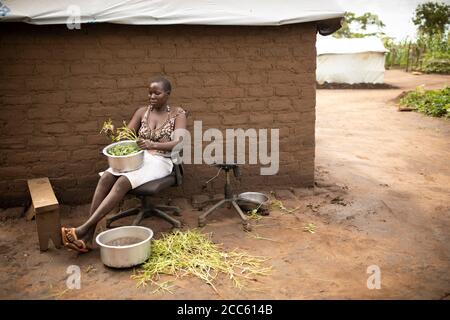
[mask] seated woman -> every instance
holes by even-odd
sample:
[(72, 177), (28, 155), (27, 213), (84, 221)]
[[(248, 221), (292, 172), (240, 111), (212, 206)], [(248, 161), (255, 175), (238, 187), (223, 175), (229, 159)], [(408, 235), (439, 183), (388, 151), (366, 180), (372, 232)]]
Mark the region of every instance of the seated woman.
[(151, 82), (149, 88), (149, 105), (140, 108), (136, 111), (127, 127), (138, 132), (138, 144), (141, 149), (145, 149), (144, 154), (144, 164), (140, 169), (125, 173), (115, 172), (112, 168), (108, 168), (101, 176), (96, 188), (90, 208), (90, 216), (86, 222), (75, 228), (62, 228), (62, 237), (64, 245), (79, 252), (88, 252), (92, 247), (92, 242), (96, 228), (98, 222), (116, 206), (130, 190), (150, 181), (162, 178), (172, 173), (173, 166), (172, 159), (166, 155), (182, 140), (174, 129), (186, 129), (186, 112), (181, 108), (173, 108), (167, 104), (171, 91), (171, 83), (166, 78), (158, 77)]

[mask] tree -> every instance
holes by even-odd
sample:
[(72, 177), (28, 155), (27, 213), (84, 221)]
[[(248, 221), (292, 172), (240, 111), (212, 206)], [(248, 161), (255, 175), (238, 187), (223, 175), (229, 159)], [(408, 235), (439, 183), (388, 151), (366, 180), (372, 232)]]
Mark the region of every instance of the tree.
[(441, 37), (445, 35), (447, 27), (450, 22), (450, 6), (443, 3), (427, 2), (428, 3), (421, 4), (417, 6), (415, 11), (415, 15), (412, 20), (414, 24), (418, 26), (419, 35), (423, 35), (432, 36), (437, 34)]
[[(382, 28), (386, 26), (379, 18), (376, 14), (373, 14), (369, 12), (365, 13), (361, 16), (356, 16), (356, 14), (352, 12), (346, 12), (342, 26), (338, 31), (333, 34), (334, 37), (339, 38), (360, 38), (369, 36), (384, 35)], [(369, 33), (365, 32), (364, 33), (356, 32), (351, 31), (351, 25), (359, 31), (367, 31), (367, 27), (375, 27), (378, 31)]]

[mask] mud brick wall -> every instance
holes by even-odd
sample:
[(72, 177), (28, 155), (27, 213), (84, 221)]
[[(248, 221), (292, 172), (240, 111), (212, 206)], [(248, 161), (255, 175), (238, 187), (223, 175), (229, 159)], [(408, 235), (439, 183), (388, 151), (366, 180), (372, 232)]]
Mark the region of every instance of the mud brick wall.
[[(234, 185), (240, 190), (265, 190), (279, 187), (312, 186), (314, 177), (315, 77), (315, 23), (309, 23), (277, 27), (177, 26), (133, 26), (108, 24), (82, 25), (82, 30), (69, 30), (62, 26), (41, 26), (1, 23), (0, 36), (0, 207), (25, 204), (29, 201), (26, 179), (48, 176), (61, 203), (89, 203), (98, 180), (98, 172), (107, 168), (107, 161), (99, 152), (109, 141), (98, 133), (104, 120), (111, 117), (117, 125), (123, 120), (128, 121), (137, 107), (147, 104), (147, 80), (163, 73), (173, 82), (172, 105), (181, 105), (191, 112), (189, 123), (190, 131), (194, 120), (203, 120), (203, 128), (280, 128), (280, 172), (274, 176), (260, 176), (258, 165), (247, 165), (242, 168), (243, 177)], [(172, 188), (168, 194), (172, 196), (190, 195), (202, 192), (202, 184), (216, 173), (216, 169), (206, 165), (186, 165), (185, 181), (181, 188)], [(211, 182), (211, 192), (222, 192), (222, 177)]]

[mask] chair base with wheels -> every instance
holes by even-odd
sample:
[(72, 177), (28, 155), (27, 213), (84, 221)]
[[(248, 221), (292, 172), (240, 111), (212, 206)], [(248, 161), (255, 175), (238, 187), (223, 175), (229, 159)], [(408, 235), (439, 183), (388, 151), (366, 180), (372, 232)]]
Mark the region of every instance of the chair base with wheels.
[(143, 219), (152, 216), (156, 216), (161, 218), (170, 223), (175, 228), (181, 228), (182, 225), (180, 221), (172, 217), (167, 213), (171, 212), (178, 216), (181, 216), (181, 209), (175, 206), (159, 205), (155, 205), (151, 203), (149, 197), (154, 196), (166, 189), (172, 186), (177, 186), (181, 185), (183, 172), (181, 161), (177, 163), (174, 162), (174, 169), (170, 175), (160, 179), (148, 182), (136, 188), (129, 191), (128, 194), (137, 196), (141, 201), (141, 206), (136, 208), (132, 208), (119, 213), (111, 217), (106, 220), (106, 227), (111, 229), (111, 223), (125, 217), (136, 215), (132, 225), (139, 225)]
[(243, 227), (245, 231), (251, 231), (252, 227), (248, 220), (246, 216), (238, 205), (236, 201), (238, 197), (234, 195), (231, 189), (230, 176), (230, 171), (233, 170), (233, 172), (236, 177), (240, 176), (239, 168), (237, 164), (216, 164), (216, 166), (225, 171), (226, 175), (226, 180), (224, 188), (224, 199), (215, 204), (198, 218), (198, 226), (201, 227), (205, 226), (206, 222), (206, 218), (217, 209), (222, 208), (225, 204), (229, 208), (233, 207), (238, 214), (241, 219)]
[(141, 208), (132, 208), (115, 215), (111, 217), (106, 220), (106, 227), (111, 229), (111, 224), (115, 221), (128, 216), (136, 215), (136, 217), (132, 223), (133, 226), (140, 225), (143, 219), (147, 218), (151, 216), (156, 216), (161, 218), (165, 220), (171, 224), (175, 228), (181, 228), (181, 222), (170, 216), (166, 211), (174, 213), (174, 215), (179, 216), (181, 215), (181, 209), (175, 206), (157, 205), (152, 205), (144, 195), (140, 199), (142, 204)]

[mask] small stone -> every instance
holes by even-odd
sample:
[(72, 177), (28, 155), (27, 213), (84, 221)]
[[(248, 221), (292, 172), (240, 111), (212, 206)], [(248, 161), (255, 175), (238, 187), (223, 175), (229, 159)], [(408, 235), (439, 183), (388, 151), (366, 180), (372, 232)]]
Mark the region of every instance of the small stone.
[(329, 202), (333, 204), (338, 204), (344, 206), (348, 205), (347, 204), (342, 197), (338, 196), (334, 198)]

